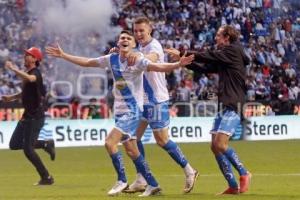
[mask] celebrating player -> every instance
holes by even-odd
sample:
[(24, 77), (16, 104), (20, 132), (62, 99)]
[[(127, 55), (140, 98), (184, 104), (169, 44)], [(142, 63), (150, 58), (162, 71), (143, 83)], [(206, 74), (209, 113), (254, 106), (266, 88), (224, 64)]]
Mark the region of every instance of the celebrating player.
[[(143, 117), (137, 130), (137, 143), (140, 152), (145, 156), (144, 149), (141, 139), (148, 125), (149, 124), (154, 134), (155, 139), (158, 145), (163, 148), (184, 171), (186, 178), (184, 189), (184, 193), (189, 193), (193, 188), (195, 181), (198, 176), (198, 170), (193, 169), (177, 144), (169, 139), (168, 128), (170, 121), (169, 110), (168, 106), (169, 102), (169, 93), (166, 85), (165, 74), (164, 72), (145, 71), (143, 83), (145, 93), (144, 100), (144, 106)], [(164, 63), (164, 54), (162, 46), (156, 39), (151, 37), (152, 28), (149, 19), (145, 17), (138, 17), (133, 24), (134, 35), (139, 44), (137, 49), (147, 58), (156, 63)], [(137, 178), (129, 187), (126, 191), (130, 193), (137, 192), (145, 190), (146, 182), (137, 168)], [(135, 57), (134, 55), (129, 58), (132, 65), (135, 61)]]
[(128, 31), (122, 31), (118, 40), (119, 54), (111, 54), (97, 58), (87, 58), (74, 56), (66, 53), (59, 47), (47, 47), (46, 50), (49, 55), (61, 58), (84, 67), (108, 67), (112, 72), (114, 80), (114, 95), (115, 97), (114, 106), (115, 126), (106, 138), (105, 146), (112, 160), (113, 165), (118, 175), (118, 181), (107, 194), (112, 196), (118, 194), (128, 187), (128, 185), (121, 154), (118, 148), (118, 143), (122, 142), (128, 155), (133, 161), (136, 167), (141, 173), (147, 182), (147, 187), (144, 193), (139, 196), (147, 196), (154, 195), (160, 192), (161, 189), (152, 174), (144, 158), (138, 150), (136, 140), (136, 130), (140, 121), (143, 108), (143, 71), (162, 71), (167, 72), (188, 64), (193, 60), (193, 56), (187, 57), (183, 56), (178, 63), (167, 63), (163, 64), (153, 63), (144, 58), (140, 57), (134, 66), (127, 66), (127, 59), (128, 56), (136, 45), (132, 33)]

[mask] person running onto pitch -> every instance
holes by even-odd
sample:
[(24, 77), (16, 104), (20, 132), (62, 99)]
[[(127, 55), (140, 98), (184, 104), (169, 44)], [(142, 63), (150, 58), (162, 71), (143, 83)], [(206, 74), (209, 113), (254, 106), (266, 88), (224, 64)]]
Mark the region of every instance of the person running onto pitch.
[[(249, 59), (244, 52), (242, 45), (238, 42), (239, 36), (239, 32), (233, 27), (229, 25), (224, 25), (219, 28), (215, 37), (217, 49), (215, 50), (207, 50), (203, 52), (187, 51), (186, 54), (195, 54), (195, 60), (188, 68), (193, 69), (196, 73), (211, 72), (219, 73), (218, 100), (218, 112), (211, 131), (212, 136), (211, 149), (214, 154), (220, 169), (228, 183), (229, 187), (223, 192), (220, 194), (237, 194), (246, 192), (249, 187), (251, 177), (251, 173), (244, 167), (234, 149), (228, 146), (229, 139), (234, 133), (237, 127), (243, 119), (243, 114), (242, 109), (245, 102), (246, 88), (245, 79), (246, 81), (246, 67), (249, 63)], [(175, 49), (167, 49), (166, 51), (175, 59), (179, 59), (180, 52)], [(240, 176), (240, 184), (239, 186), (232, 171), (231, 164), (237, 170)], [(211, 64), (211, 66), (203, 67), (197, 63), (204, 63)]]
[(6, 102), (22, 99), (22, 104), (25, 110), (12, 135), (9, 145), (11, 150), (16, 150), (23, 149), (25, 155), (29, 161), (33, 164), (40, 176), (40, 181), (34, 185), (51, 185), (55, 182), (52, 176), (51, 176), (38, 155), (35, 150), (35, 148), (42, 148), (50, 154), (52, 161), (55, 158), (54, 143), (53, 139), (51, 142), (47, 141), (38, 140), (39, 133), (43, 126), (45, 121), (44, 107), (45, 89), (43, 83), (43, 79), (39, 67), (43, 57), (41, 50), (35, 47), (25, 50), (24, 60), (26, 71), (21, 70), (14, 64), (10, 61), (6, 61), (5, 66), (8, 69), (12, 71), (23, 80), (22, 92), (15, 94), (2, 96), (2, 100)]

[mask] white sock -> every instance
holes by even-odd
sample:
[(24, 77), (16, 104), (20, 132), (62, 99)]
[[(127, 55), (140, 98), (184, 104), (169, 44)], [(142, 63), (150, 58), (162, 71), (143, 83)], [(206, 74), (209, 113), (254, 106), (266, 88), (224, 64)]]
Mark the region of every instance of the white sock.
[(194, 173), (194, 170), (190, 164), (188, 163), (184, 168), (185, 175), (189, 175)]
[(137, 179), (138, 181), (143, 183), (146, 182), (145, 178), (143, 177), (141, 173), (137, 173)]

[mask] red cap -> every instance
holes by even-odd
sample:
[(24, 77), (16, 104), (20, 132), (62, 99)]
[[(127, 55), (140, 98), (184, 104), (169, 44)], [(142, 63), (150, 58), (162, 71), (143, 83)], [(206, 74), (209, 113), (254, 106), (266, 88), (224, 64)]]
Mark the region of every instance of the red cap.
[(32, 47), (24, 51), (27, 53), (31, 55), (37, 59), (39, 61), (41, 61), (43, 57), (41, 50), (35, 47)]

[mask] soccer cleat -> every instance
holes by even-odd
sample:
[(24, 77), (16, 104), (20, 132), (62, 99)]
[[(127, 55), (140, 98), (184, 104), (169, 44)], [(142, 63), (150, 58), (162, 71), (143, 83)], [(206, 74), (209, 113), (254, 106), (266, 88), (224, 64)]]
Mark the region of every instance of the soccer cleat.
[(37, 186), (50, 185), (52, 185), (54, 182), (54, 178), (52, 176), (48, 176), (45, 180), (44, 178), (42, 179), (38, 182), (33, 185)]
[(128, 188), (128, 183), (125, 183), (121, 181), (117, 181), (116, 183), (112, 188), (107, 194), (110, 196), (114, 196), (119, 194), (120, 193), (125, 189)]
[(235, 195), (239, 194), (239, 188), (232, 188), (230, 187), (223, 192), (218, 194), (219, 195), (224, 195), (228, 194), (231, 195)]
[(244, 193), (244, 192), (248, 191), (252, 176), (252, 174), (248, 171), (246, 175), (244, 175), (240, 176), (240, 193)]
[(49, 154), (52, 161), (56, 160), (55, 159), (56, 154), (55, 149), (55, 147), (54, 140), (47, 140), (46, 142), (45, 140), (45, 145), (44, 150)]
[(193, 173), (186, 176), (185, 186), (183, 191), (185, 192), (183, 193), (188, 193), (192, 190), (197, 179), (199, 175), (199, 172), (196, 170), (195, 169)]
[(129, 193), (144, 192), (146, 188), (147, 184), (147, 183), (143, 177), (142, 175), (138, 174), (136, 180), (128, 187), (129, 188), (123, 191), (125, 193)]
[(144, 192), (140, 195), (138, 196), (140, 197), (144, 197), (158, 195), (161, 193), (161, 188), (159, 186), (155, 187), (148, 185), (147, 186)]

